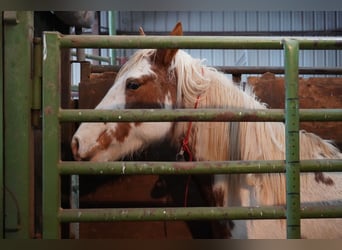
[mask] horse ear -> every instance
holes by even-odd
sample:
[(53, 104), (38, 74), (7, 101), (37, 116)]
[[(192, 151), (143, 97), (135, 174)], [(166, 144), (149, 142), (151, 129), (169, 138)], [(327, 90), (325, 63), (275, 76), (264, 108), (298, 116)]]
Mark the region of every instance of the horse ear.
[(177, 22), (177, 23), (174, 28), (172, 32), (171, 31), (171, 35), (177, 36), (181, 36), (183, 35), (183, 31), (181, 22)]
[[(178, 50), (178, 48), (176, 49), (157, 49), (156, 54), (156, 63), (159, 63), (165, 66), (170, 66), (171, 63)], [(170, 34), (170, 35), (175, 36), (182, 36), (183, 34), (182, 26), (181, 22), (178, 22)]]
[(142, 27), (139, 27), (139, 34), (145, 36), (145, 35), (144, 31)]

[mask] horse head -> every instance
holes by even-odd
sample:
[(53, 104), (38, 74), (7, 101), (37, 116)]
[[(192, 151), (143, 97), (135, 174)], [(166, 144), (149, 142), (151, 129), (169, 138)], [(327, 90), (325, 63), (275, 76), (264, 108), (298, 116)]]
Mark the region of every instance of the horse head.
[[(138, 50), (122, 68), (119, 72), (113, 85), (102, 100), (95, 109), (102, 110), (151, 108), (156, 109), (170, 109), (175, 107), (177, 90), (177, 80), (175, 75), (170, 68), (178, 49), (151, 49), (149, 50)], [(97, 123), (82, 123), (72, 138), (71, 147), (75, 160), (108, 161), (116, 160), (133, 153), (150, 145), (155, 142), (159, 141), (170, 133), (172, 128), (172, 122), (166, 122), (152, 123), (146, 122), (125, 122), (119, 123), (109, 122)], [(183, 35), (181, 23), (177, 23), (170, 35)], [(145, 35), (141, 28), (140, 33)]]

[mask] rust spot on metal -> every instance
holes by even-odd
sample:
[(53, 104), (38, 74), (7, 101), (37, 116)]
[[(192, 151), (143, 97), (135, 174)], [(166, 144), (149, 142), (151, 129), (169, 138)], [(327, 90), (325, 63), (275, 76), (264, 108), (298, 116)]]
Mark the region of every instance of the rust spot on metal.
[[(173, 166), (176, 172), (180, 172), (193, 169), (196, 168), (196, 164), (195, 163), (187, 162), (187, 164), (182, 164), (182, 161), (180, 161), (176, 163), (175, 162), (174, 166)], [(185, 155), (185, 152), (184, 153)]]
[(44, 110), (44, 114), (47, 115), (51, 115), (55, 112), (53, 112), (53, 108), (51, 106), (47, 106)]

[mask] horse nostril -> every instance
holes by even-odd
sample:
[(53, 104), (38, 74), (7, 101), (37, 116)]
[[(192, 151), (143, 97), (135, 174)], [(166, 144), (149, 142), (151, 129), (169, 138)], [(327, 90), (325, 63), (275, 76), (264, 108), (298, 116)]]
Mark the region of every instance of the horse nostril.
[(75, 159), (76, 160), (80, 160), (79, 149), (79, 141), (77, 137), (73, 137), (72, 139), (71, 146), (72, 152)]

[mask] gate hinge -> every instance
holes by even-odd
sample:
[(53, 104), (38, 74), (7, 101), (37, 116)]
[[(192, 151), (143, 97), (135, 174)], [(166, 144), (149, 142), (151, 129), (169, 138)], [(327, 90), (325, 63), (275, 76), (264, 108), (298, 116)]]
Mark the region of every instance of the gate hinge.
[(5, 24), (14, 25), (18, 24), (19, 22), (18, 18), (17, 17), (17, 11), (4, 11), (3, 14), (3, 20)]

